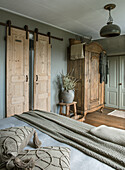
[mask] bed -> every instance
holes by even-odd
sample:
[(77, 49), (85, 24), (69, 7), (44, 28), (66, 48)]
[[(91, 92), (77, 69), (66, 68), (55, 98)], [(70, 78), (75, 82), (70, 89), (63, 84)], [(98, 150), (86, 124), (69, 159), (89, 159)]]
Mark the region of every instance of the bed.
[[(38, 134), (38, 136), (42, 143), (42, 147), (49, 146), (60, 146), (67, 147), (71, 149), (71, 153), (70, 166), (71, 170), (77, 170), (77, 169), (81, 170), (85, 169), (86, 170), (93, 170), (91, 169), (98, 170), (111, 170), (115, 169), (116, 165), (114, 165), (114, 169), (112, 165), (113, 164), (108, 165), (102, 162), (104, 162), (105, 161), (95, 159), (94, 153), (91, 157), (89, 153), (90, 152), (83, 152), (80, 148), (76, 149), (78, 147), (73, 147), (74, 145), (66, 144), (69, 142), (62, 142), (54, 137), (54, 136), (44, 132), (45, 130), (45, 128), (44, 128), (40, 130), (40, 128), (37, 128), (37, 124), (33, 125), (32, 118), (31, 116), (34, 116), (34, 122), (37, 117), (36, 115), (38, 115), (38, 119), (40, 120), (40, 118), (39, 118), (41, 114), (43, 115), (44, 119), (44, 121), (39, 124), (41, 125), (42, 127), (44, 123), (47, 124), (46, 121), (48, 121), (49, 122), (47, 126), (51, 126), (49, 127), (53, 130), (54, 127), (50, 125), (51, 118), (54, 119), (54, 118), (60, 122), (56, 122), (55, 120), (55, 123), (59, 125), (61, 121), (63, 121), (65, 126), (67, 123), (70, 130), (70, 123), (73, 123), (74, 127), (78, 127), (78, 126), (82, 127), (82, 124), (86, 125), (83, 127), (90, 130), (93, 126), (80, 122), (76, 123), (77, 121), (71, 119), (63, 116), (52, 113), (41, 111), (30, 111), (32, 112), (23, 113), (23, 114), (8, 118), (7, 118), (0, 120), (0, 129), (8, 128), (9, 127), (28, 126), (36, 127), (35, 128)], [(29, 143), (29, 145), (28, 146), (23, 149), (32, 149), (32, 148)], [(62, 127), (62, 131), (66, 130), (68, 132), (65, 127)], [(118, 168), (123, 170), (125, 169), (124, 166), (119, 166), (123, 168)], [(29, 121), (27, 118), (31, 117), (31, 119)], [(58, 127), (56, 130), (58, 131)], [(46, 117), (44, 117), (45, 114)], [(114, 143), (113, 146), (114, 148)], [(51, 116), (52, 114), (52, 118)]]

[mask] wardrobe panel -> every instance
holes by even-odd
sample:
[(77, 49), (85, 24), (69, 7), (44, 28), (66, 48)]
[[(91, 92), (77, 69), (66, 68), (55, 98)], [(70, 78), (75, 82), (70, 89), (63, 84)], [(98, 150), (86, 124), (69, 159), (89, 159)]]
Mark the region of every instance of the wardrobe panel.
[(91, 109), (93, 107), (97, 107), (99, 104), (99, 87), (100, 89), (99, 84), (100, 84), (99, 73), (99, 54), (95, 53), (91, 53), (89, 60), (89, 86), (90, 92), (89, 96), (90, 95), (89, 101), (90, 105), (89, 108)]
[(84, 74), (84, 59), (81, 59), (77, 60), (70, 60), (66, 61), (68, 62), (67, 66), (68, 64), (67, 72), (68, 70), (68, 73), (72, 72), (72, 76), (78, 79), (79, 81), (77, 83), (75, 90), (75, 96), (74, 101), (77, 101), (77, 110), (79, 111), (83, 110), (84, 99), (84, 95), (83, 95), (82, 91), (84, 91), (84, 78), (83, 80)]

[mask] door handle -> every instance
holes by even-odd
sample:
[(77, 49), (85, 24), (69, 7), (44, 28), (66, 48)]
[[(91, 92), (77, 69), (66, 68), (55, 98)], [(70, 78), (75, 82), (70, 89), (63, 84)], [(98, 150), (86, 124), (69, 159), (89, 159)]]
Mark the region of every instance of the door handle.
[(123, 84), (121, 83), (118, 84), (119, 86)]
[(28, 75), (26, 75), (26, 82), (28, 82)]
[(38, 81), (38, 75), (36, 75), (36, 81)]

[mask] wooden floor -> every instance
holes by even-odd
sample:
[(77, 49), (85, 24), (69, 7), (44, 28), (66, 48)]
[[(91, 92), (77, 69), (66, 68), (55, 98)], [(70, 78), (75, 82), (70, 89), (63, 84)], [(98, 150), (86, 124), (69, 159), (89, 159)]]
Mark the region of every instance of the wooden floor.
[(123, 129), (125, 129), (125, 118), (121, 118), (113, 116), (106, 115), (108, 114), (108, 113), (113, 111), (115, 109), (105, 108), (104, 109), (102, 114), (100, 111), (97, 111), (90, 113), (87, 114), (86, 119), (87, 120), (83, 121), (87, 123), (95, 126), (104, 125), (115, 127)]

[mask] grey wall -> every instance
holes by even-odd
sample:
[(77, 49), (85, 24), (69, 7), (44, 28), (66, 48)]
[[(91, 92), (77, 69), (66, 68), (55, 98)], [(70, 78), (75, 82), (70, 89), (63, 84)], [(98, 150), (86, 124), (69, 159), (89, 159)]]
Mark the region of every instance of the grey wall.
[(4, 27), (0, 27), (0, 119), (3, 118), (4, 114), (5, 116), (5, 43), (4, 39), (5, 35), (5, 29), (2, 28)]
[(103, 47), (105, 51), (106, 49), (106, 51), (108, 55), (108, 56), (119, 55), (124, 55), (125, 53), (125, 35), (121, 35), (121, 36), (114, 37), (101, 39), (95, 41), (99, 42)]
[[(12, 24), (12, 25), (16, 25), (23, 28), (25, 24), (29, 26), (29, 29), (33, 30), (36, 28), (38, 28), (40, 33), (41, 32), (44, 33), (51, 32), (52, 35), (58, 37), (65, 39), (63, 41), (59, 41), (54, 39), (52, 39), (51, 43), (52, 43), (51, 62), (51, 111), (56, 112), (57, 112), (58, 94), (58, 88), (56, 83), (57, 79), (57, 75), (63, 70), (65, 74), (67, 71), (67, 48), (69, 44), (69, 38), (74, 38), (77, 36), (72, 34), (53, 27), (37, 22), (33, 20), (28, 19), (14, 14), (0, 10), (0, 22), (4, 22), (4, 24), (7, 20), (11, 20)], [(4, 39), (5, 33), (5, 27), (4, 27), (0, 25), (0, 119), (4, 118), (5, 116), (5, 43)]]

